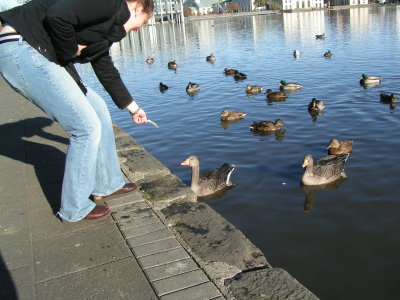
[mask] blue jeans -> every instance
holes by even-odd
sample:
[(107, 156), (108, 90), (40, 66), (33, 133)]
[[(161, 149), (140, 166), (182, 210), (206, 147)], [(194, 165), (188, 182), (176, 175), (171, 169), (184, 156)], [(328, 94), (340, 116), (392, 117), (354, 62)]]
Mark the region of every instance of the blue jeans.
[(39, 107), (51, 118), (59, 123), (71, 136), (66, 158), (65, 170), (62, 188), (61, 205), (58, 215), (63, 219), (72, 222), (82, 220), (96, 205), (88, 198), (91, 194), (102, 196), (108, 195), (119, 189), (125, 184), (120, 167), (115, 144), (111, 118), (107, 107), (103, 99), (89, 87), (86, 96), (64, 68), (51, 62), (24, 41), (17, 41), (0, 44), (0, 73), (11, 86), (16, 91)]

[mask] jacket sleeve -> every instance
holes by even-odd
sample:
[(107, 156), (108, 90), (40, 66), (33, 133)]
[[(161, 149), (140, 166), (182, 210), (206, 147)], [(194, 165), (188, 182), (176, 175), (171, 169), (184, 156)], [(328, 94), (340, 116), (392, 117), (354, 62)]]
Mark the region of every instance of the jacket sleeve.
[(75, 28), (107, 20), (116, 12), (120, 4), (121, 0), (61, 0), (53, 4), (48, 10), (44, 22), (46, 29), (50, 36), (56, 51), (57, 57), (60, 61), (67, 61), (74, 57), (78, 49), (78, 46), (75, 34)]
[(111, 58), (109, 55), (104, 55), (95, 61), (91, 62), (93, 68), (96, 75), (100, 82), (109, 94), (116, 105), (121, 109), (125, 108), (134, 100), (122, 80), (118, 71), (115, 67)]

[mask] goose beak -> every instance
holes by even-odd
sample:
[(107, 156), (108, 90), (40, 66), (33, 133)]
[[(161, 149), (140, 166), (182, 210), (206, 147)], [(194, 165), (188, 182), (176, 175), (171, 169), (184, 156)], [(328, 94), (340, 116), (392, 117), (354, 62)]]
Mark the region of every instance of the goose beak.
[(308, 161), (309, 160), (305, 159), (302, 165), (302, 166), (304, 169), (307, 165), (308, 167)]
[(189, 159), (187, 159), (180, 164), (182, 165), (189, 165)]

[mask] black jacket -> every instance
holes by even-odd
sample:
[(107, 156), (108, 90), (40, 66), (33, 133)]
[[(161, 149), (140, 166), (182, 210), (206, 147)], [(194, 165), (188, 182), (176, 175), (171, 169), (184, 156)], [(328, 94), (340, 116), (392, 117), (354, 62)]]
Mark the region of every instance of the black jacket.
[[(118, 42), (127, 35), (123, 25), (131, 16), (125, 0), (33, 0), (25, 4), (0, 13), (0, 19), (2, 23), (7, 22), (16, 29), (30, 45), (51, 61), (65, 67), (81, 87), (85, 91), (78, 74), (72, 64), (77, 62), (82, 63), (90, 62), (99, 80), (119, 108), (123, 109), (132, 102), (132, 97), (122, 81), (118, 71), (115, 67), (109, 54), (109, 49), (113, 42)], [(78, 49), (78, 44), (87, 45), (79, 57), (73, 58)]]

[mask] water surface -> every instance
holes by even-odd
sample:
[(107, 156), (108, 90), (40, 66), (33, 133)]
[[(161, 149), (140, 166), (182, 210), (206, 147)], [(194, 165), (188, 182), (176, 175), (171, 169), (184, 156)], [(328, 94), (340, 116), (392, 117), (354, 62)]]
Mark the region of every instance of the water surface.
[[(231, 179), (238, 185), (219, 199), (206, 202), (237, 227), (264, 252), (272, 266), (284, 268), (321, 299), (397, 299), (400, 292), (399, 266), (400, 237), (399, 162), (400, 138), (399, 107), (392, 109), (379, 101), (379, 93), (399, 93), (400, 65), (400, 6), (359, 8), (330, 12), (318, 11), (190, 22), (185, 25), (163, 25), (143, 28), (139, 34), (132, 34), (113, 48), (113, 56), (125, 82), (150, 119), (158, 122), (158, 129), (148, 125), (139, 126), (132, 123), (127, 112), (117, 110), (86, 65), (80, 68), (87, 81), (106, 98), (115, 121), (184, 182), (190, 185), (190, 170), (179, 163), (192, 154), (199, 156), (201, 170), (213, 169), (226, 161), (237, 165)], [(354, 140), (354, 149), (346, 165), (347, 180), (326, 190), (305, 190), (298, 184), (303, 171), (301, 166), (304, 155), (309, 152), (316, 159), (325, 156), (327, 143), (333, 137)], [(281, 79), (302, 83), (304, 87), (300, 92), (290, 94), (286, 101), (267, 103), (264, 93), (248, 98), (245, 92), (246, 84), (259, 85), (276, 90)], [(287, 128), (283, 138), (274, 135), (262, 136), (252, 133), (247, 126), (254, 121), (272, 120), (282, 119)], [(227, 126), (221, 126), (219, 115), (222, 108), (247, 112), (245, 119)], [(313, 97), (325, 101), (326, 112), (313, 120), (306, 107)], [(365, 89), (358, 84), (361, 73), (383, 76), (383, 84)], [(234, 68), (248, 75), (248, 80), (237, 82), (223, 74), (224, 68)], [(184, 90), (189, 81), (201, 85), (200, 93), (190, 98)], [(179, 66), (176, 72), (167, 69), (167, 62), (175, 59)], [(204, 60), (212, 51), (217, 57), (214, 65)], [(163, 94), (158, 89), (159, 81), (171, 88)], [(293, 59), (294, 48), (301, 52), (300, 59)], [(147, 55), (155, 58), (154, 64), (146, 65)], [(314, 35), (324, 33), (326, 40), (316, 40)], [(322, 57), (329, 49), (334, 55), (329, 59)]]

